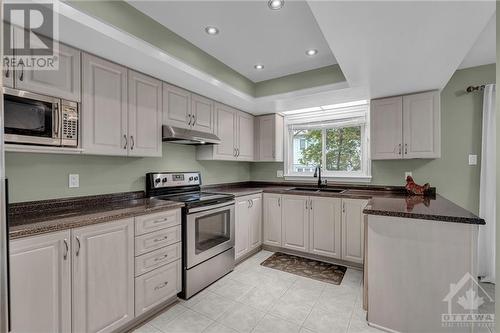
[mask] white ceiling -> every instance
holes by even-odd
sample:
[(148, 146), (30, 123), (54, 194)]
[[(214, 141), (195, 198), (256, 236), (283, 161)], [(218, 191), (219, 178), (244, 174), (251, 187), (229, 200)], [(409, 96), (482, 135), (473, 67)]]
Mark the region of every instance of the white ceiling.
[[(286, 1), (282, 10), (270, 10), (265, 0), (253, 1), (127, 1), (134, 7), (251, 80), (257, 82), (334, 64), (336, 61), (317, 24), (306, 1)], [(220, 33), (216, 36), (208, 36), (204, 29), (209, 25), (219, 27)], [(310, 57), (305, 54), (306, 50), (312, 48), (319, 51), (316, 56)], [(254, 70), (254, 65), (260, 63), (266, 67), (262, 70)]]
[(467, 54), (459, 67), (460, 69), (483, 65), (487, 64), (496, 63), (496, 15), (493, 15), (486, 27), (479, 36), (472, 48)]
[(494, 13), (496, 3), (493, 1), (320, 1), (307, 1), (349, 84), (354, 87), (361, 86), (367, 88), (370, 98), (389, 96), (419, 91), (443, 88), (474, 44)]

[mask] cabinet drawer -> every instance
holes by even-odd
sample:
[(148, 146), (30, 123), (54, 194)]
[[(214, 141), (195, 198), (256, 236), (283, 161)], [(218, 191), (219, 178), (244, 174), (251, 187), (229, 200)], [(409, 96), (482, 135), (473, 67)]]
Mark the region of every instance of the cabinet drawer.
[(181, 262), (178, 260), (160, 268), (154, 270), (135, 279), (135, 315), (137, 316), (149, 310), (164, 301), (174, 296), (181, 291)]
[(181, 209), (176, 209), (172, 210), (143, 216), (139, 216), (135, 218), (135, 236), (141, 235), (162, 229), (167, 228), (181, 224)]
[(144, 254), (135, 258), (135, 276), (138, 276), (148, 272), (156, 268), (181, 258), (181, 242)]
[(137, 256), (181, 241), (181, 225), (176, 226), (172, 227), (136, 237), (135, 242), (135, 255)]

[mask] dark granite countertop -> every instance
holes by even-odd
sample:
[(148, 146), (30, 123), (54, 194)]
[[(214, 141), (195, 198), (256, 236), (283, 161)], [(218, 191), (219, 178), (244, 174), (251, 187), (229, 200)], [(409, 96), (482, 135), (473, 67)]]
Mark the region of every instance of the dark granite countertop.
[(184, 207), (184, 203), (145, 198), (143, 192), (134, 192), (71, 198), (9, 204), (9, 238), (13, 239), (56, 231), (74, 228), (157, 212)]
[(363, 212), (369, 215), (377, 215), (395, 217), (419, 219), (431, 220), (447, 222), (484, 225), (485, 221), (467, 210), (459, 206), (447, 199), (437, 194), (436, 197), (432, 198), (417, 196), (408, 196), (400, 198), (394, 197), (373, 197), (365, 208)]

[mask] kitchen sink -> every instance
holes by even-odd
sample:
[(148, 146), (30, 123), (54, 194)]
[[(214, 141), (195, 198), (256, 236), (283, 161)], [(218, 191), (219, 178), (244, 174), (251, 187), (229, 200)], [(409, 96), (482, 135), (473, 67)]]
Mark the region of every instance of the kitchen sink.
[(290, 191), (301, 191), (316, 192), (320, 190), (318, 188), (304, 187), (297, 187), (295, 188), (291, 188)]
[(323, 188), (318, 191), (323, 192), (338, 193), (342, 193), (346, 191), (346, 189), (338, 188)]
[(303, 187), (297, 187), (295, 188), (291, 188), (290, 191), (297, 191), (316, 192), (321, 192), (338, 193), (342, 193), (346, 191), (346, 189), (338, 188), (323, 188)]

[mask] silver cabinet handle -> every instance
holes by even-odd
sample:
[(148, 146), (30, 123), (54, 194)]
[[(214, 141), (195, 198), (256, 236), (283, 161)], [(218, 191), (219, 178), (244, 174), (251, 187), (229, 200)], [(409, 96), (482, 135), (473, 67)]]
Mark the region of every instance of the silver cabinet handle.
[(236, 149), (237, 148), (233, 148), (233, 156), (236, 157), (237, 156)]
[(191, 119), (192, 115), (190, 114), (188, 114), (188, 125), (191, 126)]
[(306, 199), (305, 206), (306, 211), (308, 208), (308, 201), (310, 201)]
[(192, 115), (193, 119), (192, 125), (194, 126), (195, 125), (197, 120), (196, 115)]
[(168, 218), (164, 218), (162, 219), (156, 220), (151, 223), (156, 224), (168, 221)]
[(250, 208), (252, 208), (254, 204), (254, 201), (252, 200), (250, 200), (251, 205)]
[(313, 201), (314, 200), (310, 199), (310, 203), (309, 207), (312, 211), (313, 207)]
[(154, 239), (154, 242), (159, 242), (165, 240), (166, 240), (168, 239), (168, 235), (161, 238), (158, 238)]
[(398, 146), (398, 154), (401, 155), (402, 153), (402, 146), (401, 142)]
[(64, 239), (63, 242), (65, 246), (65, 251), (63, 257), (64, 260), (67, 260), (68, 252), (69, 252), (69, 248), (67, 239)]
[(81, 247), (81, 245), (80, 240), (78, 236), (75, 237), (75, 238), (77, 241), (78, 247), (76, 251), (76, 256), (79, 256), (80, 251)]
[(123, 149), (127, 149), (128, 141), (127, 136), (125, 133), (123, 136), (125, 140), (125, 145), (124, 143)]
[(281, 197), (279, 197), (278, 200), (278, 206), (281, 207)]
[(5, 71), (5, 77), (8, 78), (10, 77), (10, 69), (8, 66), (7, 69)]
[(248, 204), (247, 208), (251, 208), (251, 201), (249, 200), (247, 200), (247, 204)]
[(133, 135), (130, 136), (131, 144), (131, 148), (129, 149), (133, 150), (134, 148), (135, 143)]
[(405, 152), (404, 152), (406, 156), (408, 153), (408, 145), (409, 144), (405, 143)]
[(240, 152), (239, 148), (236, 148), (236, 157), (239, 157), (240, 156)]
[(345, 213), (345, 202), (343, 202), (342, 205), (342, 212)]
[(21, 65), (21, 72), (19, 78), (20, 81), (23, 81), (24, 79), (24, 65)]
[(160, 257), (155, 258), (154, 261), (157, 262), (165, 259), (168, 258), (168, 254), (166, 254)]
[(154, 288), (154, 290), (158, 290), (162, 288), (163, 288), (168, 285), (168, 281), (167, 281), (165, 282), (164, 282)]

